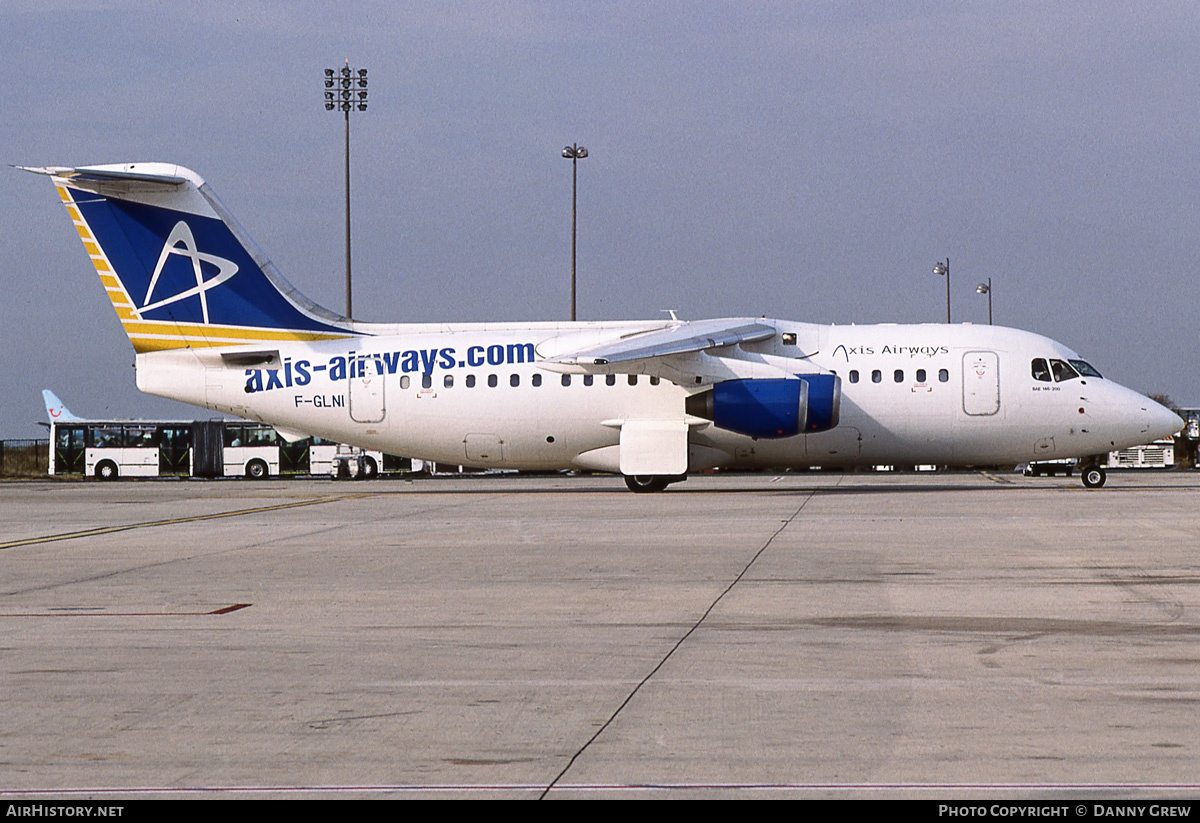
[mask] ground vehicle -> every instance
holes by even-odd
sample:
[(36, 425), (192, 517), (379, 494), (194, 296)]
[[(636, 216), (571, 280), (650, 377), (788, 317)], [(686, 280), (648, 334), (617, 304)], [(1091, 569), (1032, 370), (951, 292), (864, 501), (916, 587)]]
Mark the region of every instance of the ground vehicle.
[(1076, 459), (1061, 459), (1059, 460), (1037, 461), (1028, 463), (1022, 473), (1026, 476), (1037, 476), (1046, 475), (1051, 476), (1061, 473), (1069, 477), (1073, 472), (1076, 466)]
[[(263, 478), (282, 475), (330, 475), (331, 456), (339, 444), (308, 437), (288, 443), (269, 425), (236, 420), (186, 421), (50, 419), (49, 475), (82, 475), (109, 480), (124, 477), (182, 476)], [(378, 452), (362, 453), (365, 470), (355, 474), (367, 480), (382, 472), (410, 472), (411, 461)]]

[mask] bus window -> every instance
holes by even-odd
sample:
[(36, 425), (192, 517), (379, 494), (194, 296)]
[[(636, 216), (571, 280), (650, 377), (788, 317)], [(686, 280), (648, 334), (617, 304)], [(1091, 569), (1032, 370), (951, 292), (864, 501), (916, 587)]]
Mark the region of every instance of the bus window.
[(272, 427), (266, 426), (252, 426), (247, 426), (247, 441), (246, 445), (259, 446), (275, 445), (277, 436), (275, 431)]
[(96, 448), (118, 448), (122, 446), (123, 437), (121, 428), (118, 426), (94, 426), (89, 433), (89, 446)]
[(154, 427), (140, 426), (127, 426), (124, 431), (125, 437), (125, 446), (132, 448), (153, 448), (157, 446)]

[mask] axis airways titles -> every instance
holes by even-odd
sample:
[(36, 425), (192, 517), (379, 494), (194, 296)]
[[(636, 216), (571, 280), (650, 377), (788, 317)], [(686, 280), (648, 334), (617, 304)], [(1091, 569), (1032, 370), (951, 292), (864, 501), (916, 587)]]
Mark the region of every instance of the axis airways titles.
[(934, 346), (898, 346), (884, 345), (877, 351), (875, 346), (848, 346), (841, 344), (834, 349), (834, 355), (841, 351), (848, 361), (850, 355), (896, 355), (912, 357), (924, 356), (929, 357), (950, 353), (949, 347), (944, 345)]
[(530, 363), (535, 361), (534, 343), (470, 345), (461, 359), (453, 347), (384, 352), (358, 353), (351, 351), (344, 355), (334, 355), (322, 364), (305, 359), (284, 358), (280, 368), (246, 368), (245, 392), (252, 393), (309, 385), (318, 373), (322, 373), (331, 381), (388, 374), (405, 373), (432, 374), (436, 369), (475, 368)]

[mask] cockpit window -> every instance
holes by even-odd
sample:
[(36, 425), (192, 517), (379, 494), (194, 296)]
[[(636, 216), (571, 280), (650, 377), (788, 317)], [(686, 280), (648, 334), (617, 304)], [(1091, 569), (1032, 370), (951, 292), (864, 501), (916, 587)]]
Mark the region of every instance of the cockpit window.
[(1081, 376), (1090, 377), (1102, 378), (1102, 375), (1093, 367), (1085, 361), (1079, 360), (1069, 360), (1070, 363)]
[(1055, 382), (1062, 382), (1078, 378), (1079, 374), (1070, 364), (1065, 361), (1051, 358), (1050, 363)]
[(1031, 372), (1034, 379), (1039, 381), (1048, 382), (1052, 380), (1049, 367), (1045, 359), (1041, 358), (1034, 358), (1031, 363)]

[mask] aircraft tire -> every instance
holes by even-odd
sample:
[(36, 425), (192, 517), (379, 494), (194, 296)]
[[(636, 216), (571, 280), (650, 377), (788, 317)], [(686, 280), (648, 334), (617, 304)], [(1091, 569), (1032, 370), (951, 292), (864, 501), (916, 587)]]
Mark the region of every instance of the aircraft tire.
[(257, 480), (264, 479), (269, 476), (269, 470), (267, 464), (259, 459), (253, 459), (246, 466), (245, 474), (248, 479)]
[(115, 480), (119, 477), (119, 472), (116, 464), (109, 460), (103, 460), (95, 466), (95, 477), (100, 480), (107, 481)]
[(1085, 487), (1090, 488), (1100, 488), (1105, 484), (1106, 478), (1106, 473), (1104, 469), (1098, 466), (1093, 466), (1085, 469), (1081, 472), (1081, 479)]
[(624, 475), (626, 486), (632, 491), (636, 493), (649, 493), (660, 492), (666, 489), (672, 478), (668, 476), (652, 475)]

